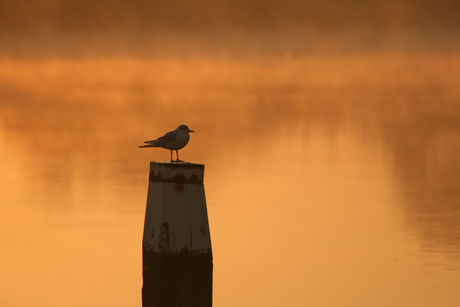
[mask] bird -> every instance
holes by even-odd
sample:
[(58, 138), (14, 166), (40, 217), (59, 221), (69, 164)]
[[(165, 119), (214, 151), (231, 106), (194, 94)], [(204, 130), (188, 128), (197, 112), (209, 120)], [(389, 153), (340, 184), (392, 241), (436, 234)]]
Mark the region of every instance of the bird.
[[(139, 146), (139, 148), (156, 147), (160, 147), (171, 151), (171, 162), (184, 162), (181, 160), (179, 160), (178, 151), (183, 148), (187, 145), (190, 139), (189, 133), (194, 131), (189, 129), (188, 125), (179, 125), (176, 130), (168, 132), (163, 136), (151, 141), (145, 141), (146, 145)], [(173, 160), (173, 153), (174, 149), (176, 152), (176, 160)]]

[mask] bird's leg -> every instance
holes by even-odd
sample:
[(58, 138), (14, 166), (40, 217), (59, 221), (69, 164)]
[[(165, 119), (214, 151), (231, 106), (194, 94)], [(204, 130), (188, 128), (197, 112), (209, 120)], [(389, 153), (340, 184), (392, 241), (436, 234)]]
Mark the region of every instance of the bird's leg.
[(173, 160), (173, 150), (171, 150), (171, 162), (175, 162)]
[(176, 159), (177, 157), (176, 162), (184, 162), (180, 160), (179, 159), (178, 154), (178, 150), (176, 150)]
[(176, 152), (177, 160), (175, 161), (179, 162), (183, 162), (183, 160), (180, 160), (178, 154), (178, 150), (176, 150)]

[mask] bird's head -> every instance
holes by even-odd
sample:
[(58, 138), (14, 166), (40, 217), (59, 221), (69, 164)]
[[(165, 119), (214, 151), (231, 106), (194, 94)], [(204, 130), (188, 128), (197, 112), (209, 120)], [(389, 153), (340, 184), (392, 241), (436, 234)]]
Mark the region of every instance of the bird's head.
[(180, 125), (178, 128), (178, 130), (188, 133), (190, 132), (194, 132), (194, 131), (189, 129), (187, 125)]

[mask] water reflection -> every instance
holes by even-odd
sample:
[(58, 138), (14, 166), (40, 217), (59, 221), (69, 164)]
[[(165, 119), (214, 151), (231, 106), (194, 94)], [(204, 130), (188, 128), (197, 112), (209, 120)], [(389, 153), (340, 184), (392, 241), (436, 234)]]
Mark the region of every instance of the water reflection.
[[(460, 233), (459, 222), (460, 198), (460, 117), (459, 102), (460, 56), (453, 54), (434, 55), (430, 54), (408, 55), (387, 52), (343, 55), (306, 55), (293, 58), (261, 57), (256, 61), (188, 59), (143, 60), (127, 58), (66, 60), (0, 60), (0, 150), (2, 170), (1, 183), (11, 192), (2, 194), (2, 240), (7, 240), (9, 249), (25, 257), (26, 269), (16, 272), (4, 268), (1, 274), (17, 280), (11, 284), (1, 280), (2, 287), (15, 294), (20, 279), (32, 271), (34, 284), (44, 282), (70, 296), (68, 288), (74, 287), (98, 297), (90, 288), (111, 279), (124, 258), (133, 264), (123, 272), (125, 279), (113, 282), (114, 289), (125, 289), (141, 270), (140, 242), (149, 161), (170, 159), (167, 150), (138, 151), (139, 142), (184, 123), (197, 132), (180, 156), (186, 160), (205, 164), (208, 172), (206, 183), (215, 260), (215, 303), (234, 307), (243, 297), (249, 306), (265, 296), (264, 305), (274, 306), (291, 296), (290, 306), (319, 303), (337, 305), (333, 298), (358, 306), (375, 305), (375, 299), (386, 295), (378, 289), (400, 285), (407, 292), (390, 295), (387, 301), (396, 304), (401, 297), (422, 307), (440, 301), (440, 292), (433, 290), (432, 283), (439, 283), (445, 291), (446, 307), (459, 300), (454, 288), (459, 282)], [(39, 229), (38, 241), (29, 248), (38, 250), (43, 272), (34, 267), (28, 249), (20, 245), (34, 229)], [(62, 286), (56, 281), (68, 278), (52, 268), (56, 261), (61, 270), (73, 265), (82, 272), (68, 271), (74, 279)], [(100, 259), (114, 244), (119, 255), (111, 260)], [(105, 242), (105, 235), (111, 232), (122, 238)], [(10, 304), (13, 300), (4, 289), (1, 295)], [(369, 295), (362, 297), (354, 289), (364, 288)], [(416, 289), (426, 293), (419, 298), (409, 289)], [(135, 302), (139, 291), (123, 302)], [(46, 259), (50, 250), (57, 250), (51, 261)], [(328, 295), (330, 288), (337, 289), (337, 297)], [(58, 256), (68, 257), (70, 263), (61, 263)], [(94, 271), (107, 274), (101, 278), (92, 276)], [(14, 255), (5, 254), (6, 261), (14, 262)], [(428, 262), (437, 268), (421, 267)], [(237, 273), (247, 276), (245, 284)], [(92, 296), (85, 299), (90, 307)], [(70, 238), (77, 246), (66, 243)]]
[[(422, 242), (424, 251), (430, 251), (443, 250), (449, 258), (459, 259), (460, 243), (459, 237), (460, 233), (459, 222), (460, 214), (460, 192), (458, 188), (460, 184), (460, 125), (458, 120), (459, 108), (458, 103), (451, 101), (445, 105), (446, 109), (440, 108), (438, 104), (440, 99), (447, 101), (455, 98), (449, 93), (449, 99), (443, 99), (444, 92), (438, 89), (435, 95), (439, 100), (430, 104), (427, 97), (421, 97), (417, 99), (420, 103), (410, 108), (411, 112), (419, 116), (407, 116), (404, 121), (390, 117), (384, 118), (387, 128), (384, 136), (393, 154), (393, 161), (397, 174), (396, 179), (402, 192), (408, 199), (403, 209), (409, 231)], [(407, 103), (402, 103), (395, 107), (396, 114), (409, 107)], [(394, 138), (395, 130), (398, 130), (398, 137)]]

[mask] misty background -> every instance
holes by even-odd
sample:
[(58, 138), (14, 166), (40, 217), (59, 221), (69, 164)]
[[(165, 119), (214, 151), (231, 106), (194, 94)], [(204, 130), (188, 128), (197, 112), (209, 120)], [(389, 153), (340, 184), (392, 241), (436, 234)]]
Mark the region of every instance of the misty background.
[(145, 57), (166, 56), (233, 56), (269, 54), (282, 55), (294, 55), (319, 52), (343, 52), (347, 51), (387, 49), (405, 51), (435, 51), (450, 52), (460, 49), (460, 2), (453, 0), (407, 0), (373, 1), (357, 0), (297, 1), (293, 0), (281, 1), (230, 0), (212, 1), (208, 0), (188, 1), (183, 0), (165, 1), (137, 0), (133, 1), (109, 0), (92, 1), (82, 0), (55, 1), (51, 0), (27, 1), (1, 0), (0, 5), (0, 55), (20, 57), (25, 56), (141, 56)]

